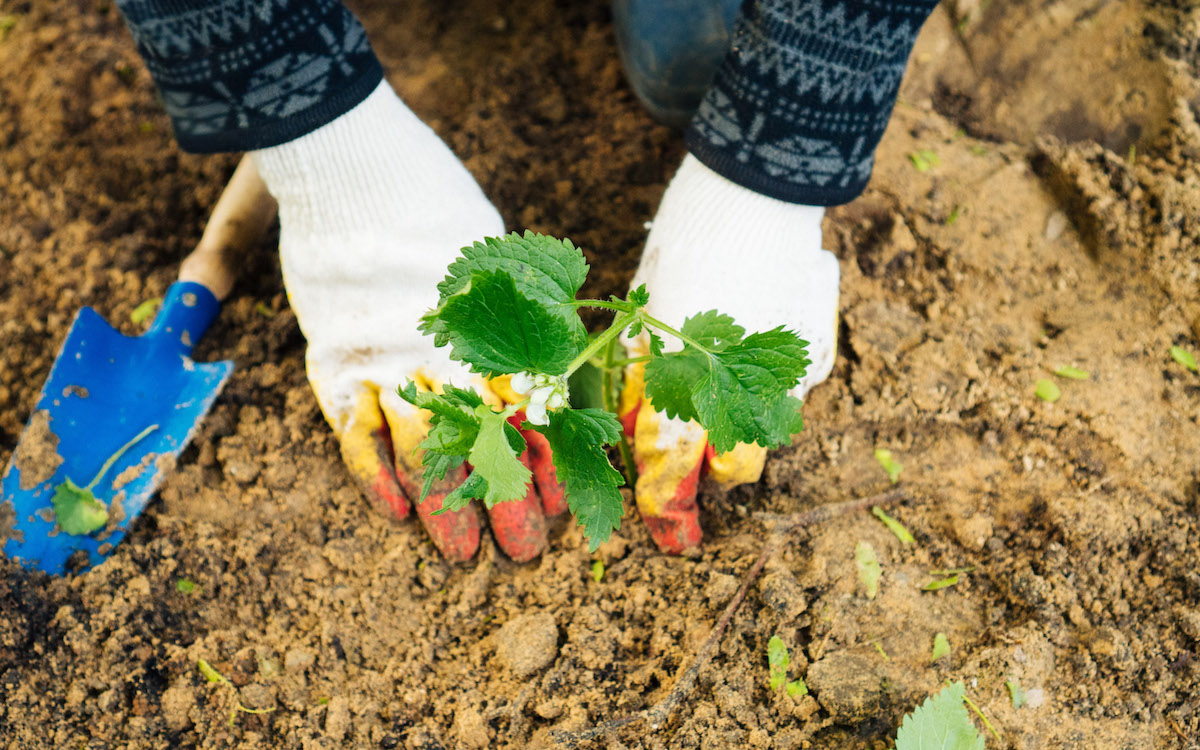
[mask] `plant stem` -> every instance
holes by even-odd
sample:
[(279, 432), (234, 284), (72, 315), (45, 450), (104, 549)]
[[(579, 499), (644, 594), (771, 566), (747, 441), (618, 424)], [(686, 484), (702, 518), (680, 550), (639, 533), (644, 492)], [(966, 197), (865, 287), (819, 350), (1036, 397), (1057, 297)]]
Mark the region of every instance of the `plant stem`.
[(682, 332), (647, 314), (643, 310), (639, 312), (645, 324), (652, 326), (672, 335), (700, 351), (711, 354), (710, 350)]
[(975, 703), (964, 693), (964, 701), (980, 718), (992, 735), (996, 738), (997, 742), (1002, 742), (1001, 738), (997, 731), (992, 724)]
[(565, 379), (570, 377), (575, 371), (595, 355), (601, 351), (613, 341), (638, 317), (639, 313), (626, 311), (616, 316), (611, 326), (589, 344), (569, 365), (561, 377)]
[(634, 312), (638, 308), (631, 303), (625, 302), (613, 302), (591, 299), (586, 299), (582, 300), (576, 300), (566, 303), (576, 308), (584, 307), (588, 307), (612, 310), (622, 312)]
[(125, 444), (107, 459), (93, 479), (84, 489), (90, 491), (99, 483), (104, 475), (112, 466), (117, 461), (134, 445), (158, 428), (157, 423), (146, 428)]
[[(602, 398), (605, 411), (616, 414), (618, 406), (615, 402), (614, 373), (619, 365), (613, 361), (617, 341), (615, 336), (609, 343), (605, 351), (605, 360), (601, 369), (602, 375)], [(637, 467), (625, 432), (622, 428), (618, 444), (627, 485), (631, 491), (635, 489), (638, 477)]]

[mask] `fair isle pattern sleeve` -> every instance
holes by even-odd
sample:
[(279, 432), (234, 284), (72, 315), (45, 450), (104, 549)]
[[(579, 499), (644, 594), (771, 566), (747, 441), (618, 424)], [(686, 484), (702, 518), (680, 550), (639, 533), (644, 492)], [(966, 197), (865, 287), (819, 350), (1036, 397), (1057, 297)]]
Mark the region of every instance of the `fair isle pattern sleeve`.
[(366, 98), (382, 80), (382, 70), (357, 19), (337, 0), (117, 0), (141, 54), (160, 92), (181, 148), (196, 153), (247, 151), (279, 145), (306, 134), (336, 119)]
[(794, 203), (828, 206), (849, 202), (863, 191), (871, 174), (876, 148), (889, 119), (912, 46), (923, 23), (938, 2), (934, 0), (747, 0), (735, 29), (731, 48), (686, 133), (689, 150), (704, 164), (734, 182), (765, 195)]

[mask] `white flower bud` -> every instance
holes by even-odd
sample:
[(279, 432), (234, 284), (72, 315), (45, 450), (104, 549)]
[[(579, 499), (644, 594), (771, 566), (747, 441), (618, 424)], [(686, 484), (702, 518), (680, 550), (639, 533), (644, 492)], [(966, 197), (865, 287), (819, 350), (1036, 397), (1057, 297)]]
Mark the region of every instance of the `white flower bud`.
[(532, 403), (527, 406), (525, 411), (526, 419), (532, 424), (543, 426), (548, 425), (549, 422), (545, 406), (541, 404)]
[(520, 372), (515, 374), (511, 378), (510, 385), (515, 392), (524, 395), (528, 395), (529, 391), (535, 386), (534, 379), (529, 372)]
[(544, 386), (539, 386), (528, 394), (532, 405), (533, 404), (543, 407), (547, 405), (549, 398), (553, 393), (552, 389)]
[(566, 402), (563, 393), (559, 390), (554, 390), (546, 402), (546, 407), (553, 409), (557, 409), (563, 407)]

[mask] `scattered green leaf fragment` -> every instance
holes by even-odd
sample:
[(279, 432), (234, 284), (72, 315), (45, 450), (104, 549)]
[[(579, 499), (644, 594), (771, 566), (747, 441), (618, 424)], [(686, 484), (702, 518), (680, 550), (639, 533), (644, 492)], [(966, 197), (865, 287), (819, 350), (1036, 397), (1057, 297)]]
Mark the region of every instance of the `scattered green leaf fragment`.
[(1006, 680), (1005, 684), (1010, 694), (1014, 709), (1019, 709), (1026, 704), (1027, 698), (1025, 690), (1021, 687), (1017, 678), (1014, 677)]
[(926, 591), (934, 591), (950, 587), (956, 585), (959, 581), (959, 575), (955, 574), (943, 579), (932, 581), (924, 585), (922, 589)]
[(999, 734), (988, 718), (969, 696), (964, 695), (963, 699), (967, 706), (971, 708), (979, 717), (985, 726), (998, 742), (1002, 740)]
[(93, 533), (106, 525), (109, 516), (107, 505), (95, 497), (93, 490), (112, 466), (117, 461), (135, 444), (159, 427), (152, 424), (125, 444), (107, 459), (93, 479), (85, 486), (81, 487), (68, 477), (56, 487), (51, 500), (56, 521), (63, 531), (72, 535), (85, 535)]
[(887, 653), (878, 639), (873, 639), (872, 643), (875, 648), (884, 660), (886, 662), (891, 662), (890, 656)]
[(135, 307), (130, 314), (130, 319), (134, 324), (139, 325), (153, 317), (163, 301), (161, 297), (156, 297), (145, 300)]
[(1172, 346), (1170, 349), (1170, 355), (1174, 361), (1182, 365), (1186, 368), (1192, 371), (1200, 371), (1200, 365), (1198, 365), (1196, 358), (1190, 351), (1178, 346)]
[(1036, 384), (1035, 391), (1035, 395), (1040, 399), (1049, 403), (1055, 403), (1061, 396), (1061, 390), (1052, 380), (1046, 379), (1039, 379)]
[(326, 705), (330, 702), (329, 698), (325, 696), (321, 696), (318, 700), (318, 705)]
[(81, 488), (68, 478), (55, 488), (55, 493), (52, 498), (55, 518), (63, 531), (72, 535), (86, 535), (104, 527), (108, 519), (107, 505), (96, 499), (90, 487)]
[(964, 704), (965, 688), (962, 682), (954, 682), (928, 698), (911, 714), (906, 716), (897, 734), (896, 750), (982, 750), (985, 746), (984, 738), (972, 722)]
[(873, 506), (872, 511), (873, 515), (881, 521), (899, 540), (902, 544), (910, 544), (916, 541), (915, 539), (905, 526), (889, 515), (883, 509), (878, 506)]
[(272, 309), (263, 301), (260, 300), (256, 302), (254, 309), (258, 314), (265, 318), (270, 319), (276, 317), (277, 313)]
[(209, 683), (228, 684), (228, 680), (214, 668), (203, 658), (197, 659), (197, 666), (199, 670)]
[(930, 662), (933, 663), (944, 657), (949, 655), (951, 651), (950, 645), (947, 637), (944, 632), (939, 632), (935, 635)]
[(603, 562), (599, 560), (596, 560), (591, 567), (591, 577), (595, 583), (600, 583), (602, 580), (605, 572), (605, 568)]
[(859, 579), (863, 585), (868, 599), (874, 599), (878, 592), (878, 586), (881, 575), (881, 567), (870, 544), (861, 541), (856, 545), (855, 552), (856, 566)]
[(917, 171), (922, 173), (927, 172), (932, 168), (940, 165), (941, 161), (937, 154), (931, 149), (919, 149), (909, 155), (909, 159), (913, 166)]
[(1136, 144), (1130, 144), (1127, 154), (1127, 163), (1132, 166), (1136, 163), (1137, 152), (1136, 148)]
[(175, 588), (177, 592), (185, 594), (191, 594), (199, 588), (195, 583), (188, 579), (177, 579)]
[(937, 569), (929, 571), (930, 575), (941, 577), (945, 577), (963, 574), (970, 573), (976, 570), (976, 566), (969, 566), (965, 567), (944, 569)]
[(786, 682), (785, 689), (788, 696), (794, 698), (802, 697), (808, 694), (808, 689), (804, 679), (798, 679), (787, 683)]
[(990, 152), (988, 148), (981, 145), (976, 144), (969, 147), (972, 155), (981, 156), (985, 155)]
[(1054, 375), (1061, 378), (1073, 380), (1087, 380), (1091, 377), (1089, 372), (1072, 366), (1064, 366), (1053, 371)]
[(891, 483), (896, 484), (903, 469), (902, 465), (894, 459), (890, 450), (882, 448), (876, 448), (874, 452), (874, 456), (877, 461), (885, 471)]
[(963, 207), (960, 205), (955, 205), (948, 216), (946, 218), (944, 222), (945, 226), (951, 226), (959, 219), (963, 211)]
[(777, 690), (784, 686), (787, 680), (787, 674), (790, 664), (790, 656), (787, 648), (780, 636), (774, 635), (770, 639), (768, 645), (769, 679), (769, 686), (772, 691)]
[(0, 42), (4, 39), (9, 31), (14, 27), (18, 20), (18, 16), (14, 14), (6, 14), (0, 13)]

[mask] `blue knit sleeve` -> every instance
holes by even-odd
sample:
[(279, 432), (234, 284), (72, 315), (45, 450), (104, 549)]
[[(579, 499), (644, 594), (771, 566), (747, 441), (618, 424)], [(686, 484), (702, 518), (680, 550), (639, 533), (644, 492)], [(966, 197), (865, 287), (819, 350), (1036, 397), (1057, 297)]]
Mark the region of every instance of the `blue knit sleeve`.
[(922, 24), (937, 4), (936, 0), (747, 0), (734, 32), (732, 47), (686, 133), (689, 149), (700, 161), (732, 181), (763, 194), (793, 203), (828, 206), (849, 202), (864, 190), (873, 167), (874, 153), (889, 119), (910, 52)]
[(365, 99), (382, 80), (382, 70), (357, 19), (337, 0), (116, 0), (162, 97), (180, 145), (186, 151), (205, 153), (253, 150), (286, 143), (327, 124)]

